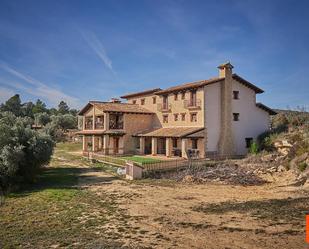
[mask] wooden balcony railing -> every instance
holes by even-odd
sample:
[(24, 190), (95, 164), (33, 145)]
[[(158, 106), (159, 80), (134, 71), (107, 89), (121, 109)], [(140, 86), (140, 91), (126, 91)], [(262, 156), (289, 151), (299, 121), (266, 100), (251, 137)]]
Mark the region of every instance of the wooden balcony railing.
[(200, 109), (201, 107), (201, 99), (196, 99), (195, 101), (189, 100), (184, 100), (184, 108), (189, 109)]
[(164, 104), (161, 103), (157, 104), (157, 110), (160, 112), (167, 112), (171, 111), (171, 104)]

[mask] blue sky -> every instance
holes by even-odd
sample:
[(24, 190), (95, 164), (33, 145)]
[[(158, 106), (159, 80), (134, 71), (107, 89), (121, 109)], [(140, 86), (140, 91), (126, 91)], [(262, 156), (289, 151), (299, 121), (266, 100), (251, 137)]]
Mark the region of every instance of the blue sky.
[(305, 106), (309, 109), (309, 80), (307, 76), (309, 51), (309, 1), (252, 1), (246, 0), (188, 1), (132, 1), (85, 1), (46, 1), (31, 1), (0, 0), (0, 103), (15, 93), (21, 94), (23, 101), (41, 99), (51, 106), (55, 106), (62, 99), (66, 100), (72, 107), (79, 108), (89, 100), (107, 100), (125, 93), (158, 87), (164, 88), (186, 82), (218, 76), (217, 66), (228, 60), (233, 64), (235, 72), (265, 90), (264, 94), (258, 96), (258, 100), (274, 108)]

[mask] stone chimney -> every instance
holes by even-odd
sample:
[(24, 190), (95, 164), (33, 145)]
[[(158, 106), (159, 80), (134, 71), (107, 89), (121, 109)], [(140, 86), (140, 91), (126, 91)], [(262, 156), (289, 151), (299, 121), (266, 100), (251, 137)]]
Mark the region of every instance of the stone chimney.
[(122, 101), (117, 98), (111, 98), (110, 102), (113, 103), (122, 103), (120, 102)]
[(224, 79), (221, 84), (221, 129), (219, 143), (219, 154), (225, 156), (234, 155), (234, 149), (232, 129), (232, 72), (233, 66), (228, 62), (218, 66), (219, 70), (219, 77)]

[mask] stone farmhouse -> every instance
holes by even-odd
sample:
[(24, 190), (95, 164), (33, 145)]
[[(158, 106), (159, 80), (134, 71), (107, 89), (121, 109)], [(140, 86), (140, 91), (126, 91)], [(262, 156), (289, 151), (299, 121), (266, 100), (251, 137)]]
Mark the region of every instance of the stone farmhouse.
[(90, 101), (79, 113), (83, 118), (83, 129), (77, 133), (83, 136), (83, 152), (90, 151), (106, 155), (129, 154), (139, 154), (164, 155), (168, 157), (177, 156), (185, 158), (192, 155), (202, 158), (212, 155), (232, 156), (246, 154), (251, 143), (256, 139), (258, 135), (270, 129), (270, 115), (276, 114), (273, 110), (260, 103), (256, 103), (256, 94), (260, 94), (264, 91), (231, 71), (233, 67), (229, 62), (219, 66), (219, 76), (211, 79), (187, 83), (165, 89), (159, 88), (125, 95), (120, 98), (126, 99), (126, 104), (117, 99), (113, 99), (109, 102)]

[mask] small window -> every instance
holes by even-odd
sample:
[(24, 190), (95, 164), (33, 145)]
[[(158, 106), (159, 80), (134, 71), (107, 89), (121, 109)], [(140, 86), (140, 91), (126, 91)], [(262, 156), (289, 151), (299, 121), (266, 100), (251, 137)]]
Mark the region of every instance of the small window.
[(197, 149), (197, 139), (192, 139), (192, 149)]
[(145, 103), (145, 99), (141, 99), (141, 105), (144, 105)]
[(182, 92), (181, 95), (182, 100), (186, 99), (185, 98), (185, 92)]
[(153, 104), (156, 104), (156, 97), (151, 98), (153, 99)]
[(133, 99), (132, 104), (136, 104), (136, 100), (134, 100)]
[(173, 148), (177, 148), (177, 138), (173, 138), (172, 141)]
[(163, 123), (168, 123), (168, 115), (163, 115)]
[(233, 99), (239, 99), (239, 91), (233, 91)]
[(239, 113), (233, 113), (233, 120), (235, 121), (239, 121)]
[(181, 120), (184, 121), (185, 121), (185, 117), (186, 115), (187, 114), (183, 113), (181, 115)]
[(191, 113), (190, 115), (191, 119), (190, 117), (191, 122), (197, 122), (197, 113)]
[(245, 138), (246, 144), (246, 148), (250, 148), (251, 145), (253, 141), (253, 138), (249, 137), (251, 138)]
[(174, 114), (174, 121), (178, 121), (178, 114)]
[(174, 96), (174, 100), (177, 101), (178, 99), (178, 93), (175, 93)]

